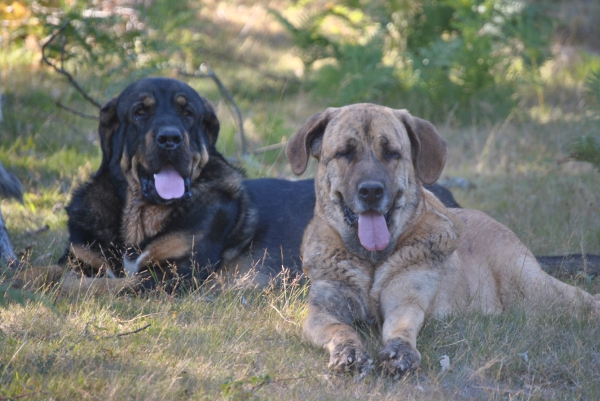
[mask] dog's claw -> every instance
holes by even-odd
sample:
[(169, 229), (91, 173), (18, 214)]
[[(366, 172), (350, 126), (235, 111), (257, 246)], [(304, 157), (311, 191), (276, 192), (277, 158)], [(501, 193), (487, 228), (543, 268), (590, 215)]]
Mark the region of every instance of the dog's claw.
[(420, 353), (405, 341), (398, 338), (388, 341), (379, 355), (379, 357), (381, 364), (383, 370), (395, 379), (399, 378), (411, 369), (415, 369), (419, 366), (421, 358)]
[(354, 378), (354, 382), (357, 383), (360, 381), (374, 370), (375, 366), (372, 359), (368, 359), (364, 364), (362, 364), (359, 370), (359, 374)]
[(342, 372), (357, 371), (361, 374), (367, 365), (372, 362), (366, 350), (359, 346), (347, 344), (339, 344), (331, 354), (328, 366), (335, 371)]

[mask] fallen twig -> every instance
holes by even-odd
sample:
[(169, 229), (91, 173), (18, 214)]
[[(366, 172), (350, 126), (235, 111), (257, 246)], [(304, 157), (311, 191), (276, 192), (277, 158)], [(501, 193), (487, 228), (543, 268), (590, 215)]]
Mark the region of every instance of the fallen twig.
[(116, 334), (115, 338), (116, 337), (120, 337), (128, 335), (137, 333), (142, 331), (150, 327), (151, 325), (149, 322), (148, 324), (135, 330), (128, 332), (120, 333)]
[[(138, 333), (150, 327), (151, 323), (146, 324), (146, 325), (132, 331), (119, 333), (113, 335), (109, 335), (101, 337), (94, 337), (95, 340), (102, 339), (107, 339), (121, 337), (129, 335)], [(102, 327), (100, 327), (94, 324), (96, 318), (95, 318), (86, 323), (84, 330), (82, 334), (82, 340), (88, 338), (89, 340), (90, 335), (94, 335), (87, 329), (91, 326), (99, 330), (108, 331), (109, 329)]]

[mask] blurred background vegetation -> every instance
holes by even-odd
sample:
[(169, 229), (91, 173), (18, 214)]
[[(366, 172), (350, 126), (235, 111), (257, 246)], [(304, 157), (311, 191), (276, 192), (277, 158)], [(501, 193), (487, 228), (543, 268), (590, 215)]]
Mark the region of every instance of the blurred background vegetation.
[[(43, 62), (41, 49), (51, 36), (62, 30), (45, 49), (49, 62), (71, 74), (89, 96), (101, 104), (118, 94), (126, 85), (144, 76), (161, 75), (183, 79), (218, 106), (222, 127), (218, 145), (222, 152), (245, 168), (249, 176), (292, 176), (283, 156), (283, 144), (310, 115), (327, 107), (357, 102), (373, 102), (410, 111), (435, 123), (450, 145), (450, 159), (443, 178), (463, 177), (469, 185), (452, 188), (462, 205), (484, 210), (514, 230), (537, 253), (600, 252), (600, 177), (597, 169), (600, 165), (600, 4), (595, 0), (383, 0), (310, 1), (119, 0), (91, 1), (70, 0), (0, 1), (0, 6), (0, 111), (0, 161), (20, 178), (27, 192), (24, 206), (3, 200), (2, 207), (18, 252), (40, 263), (56, 260), (66, 244), (66, 217), (63, 208), (73, 187), (84, 180), (99, 166), (100, 157), (95, 119), (78, 116), (66, 108), (94, 117), (99, 110), (68, 82), (67, 78)], [(220, 78), (241, 109), (250, 152), (242, 156), (236, 124), (215, 83), (200, 74), (199, 65), (206, 62)]]

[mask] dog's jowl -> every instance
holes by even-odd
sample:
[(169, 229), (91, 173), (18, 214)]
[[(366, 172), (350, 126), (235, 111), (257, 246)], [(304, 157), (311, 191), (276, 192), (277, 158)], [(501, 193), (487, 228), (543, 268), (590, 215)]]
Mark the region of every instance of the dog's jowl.
[(304, 334), (312, 343), (329, 350), (331, 367), (343, 371), (353, 369), (363, 372), (373, 367), (373, 361), (352, 324), (357, 321), (380, 324), (384, 344), (377, 358), (382, 368), (395, 376), (419, 365), (421, 357), (415, 340), (427, 316), (443, 316), (458, 310), (476, 309), (488, 313), (496, 313), (523, 300), (530, 311), (548, 303), (598, 312), (600, 304), (592, 295), (561, 282), (544, 273), (531, 253), (510, 230), (481, 212), (463, 209), (448, 209), (422, 185), (433, 184), (441, 174), (447, 155), (446, 144), (430, 122), (411, 116), (406, 110), (397, 110), (370, 104), (358, 104), (340, 108), (330, 108), (309, 118), (289, 142), (286, 152), (294, 172), (299, 175), (305, 170), (310, 154), (319, 159), (315, 179), (316, 201), (314, 217), (305, 231), (302, 248), (303, 268), (311, 280), (308, 315), (304, 325)]

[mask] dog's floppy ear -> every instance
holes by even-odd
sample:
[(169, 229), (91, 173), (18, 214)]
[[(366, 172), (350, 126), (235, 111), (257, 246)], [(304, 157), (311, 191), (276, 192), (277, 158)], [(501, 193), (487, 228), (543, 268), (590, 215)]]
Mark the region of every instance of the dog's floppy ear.
[(340, 109), (336, 108), (328, 108), (325, 111), (312, 115), (294, 135), (288, 142), (286, 149), (286, 155), (290, 163), (293, 173), (300, 176), (306, 169), (309, 157), (312, 153), (314, 157), (318, 158), (320, 154), (320, 142), (327, 126), (333, 117), (338, 114)]
[(407, 110), (395, 110), (395, 114), (405, 126), (411, 141), (413, 157), (413, 162), (417, 175), (424, 184), (431, 185), (435, 183), (441, 174), (447, 160), (448, 153), (446, 141), (440, 136), (433, 124), (425, 120), (412, 116)]
[(211, 150), (215, 150), (215, 145), (217, 141), (220, 128), (220, 124), (216, 114), (215, 108), (209, 100), (202, 98), (205, 110), (203, 122), (204, 129), (208, 137)]
[(99, 124), (98, 132), (99, 132), (102, 155), (102, 161), (97, 173), (96, 174), (98, 175), (108, 167), (112, 156), (112, 138), (115, 132), (119, 127), (119, 120), (116, 109), (118, 98), (113, 98), (102, 107), (100, 111)]

